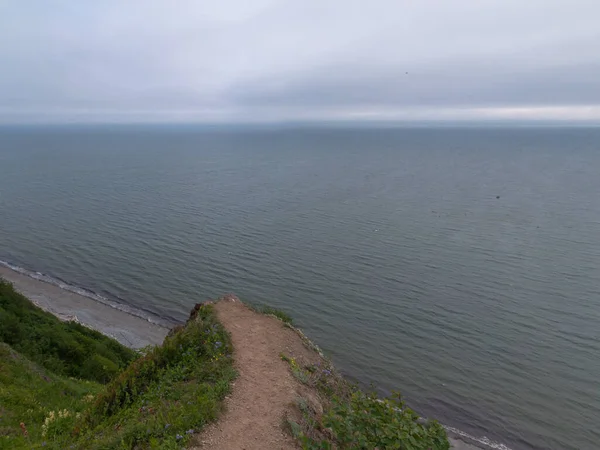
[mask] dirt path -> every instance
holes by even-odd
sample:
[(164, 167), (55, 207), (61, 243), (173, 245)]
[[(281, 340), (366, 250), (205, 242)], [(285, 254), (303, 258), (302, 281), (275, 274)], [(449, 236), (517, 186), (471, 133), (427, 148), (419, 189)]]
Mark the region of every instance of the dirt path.
[[(202, 433), (198, 435), (189, 450), (286, 450), (299, 448), (283, 427), (284, 420), (288, 415), (295, 416), (292, 405), (299, 396), (305, 397), (311, 395), (291, 374), (287, 363), (281, 360), (281, 354), (295, 358), (300, 365), (317, 363), (320, 359), (317, 353), (307, 348), (297, 333), (275, 318), (254, 312), (233, 296), (228, 296), (215, 303), (215, 310), (220, 321), (231, 334), (234, 350), (235, 365), (239, 375), (233, 384), (231, 393), (225, 402), (226, 411), (218, 421), (212, 424)], [(450, 439), (452, 450), (481, 450), (480, 448), (456, 439)]]
[(287, 363), (281, 360), (280, 353), (294, 357), (303, 362), (317, 362), (319, 358), (317, 354), (304, 346), (299, 336), (277, 319), (257, 313), (249, 309), (234, 297), (230, 296), (217, 302), (214, 306), (220, 321), (231, 334), (233, 343), (235, 364), (239, 374), (232, 387), (232, 392), (225, 402), (226, 411), (222, 417), (198, 436), (192, 449), (237, 450), (264, 450), (297, 449), (294, 440), (283, 430), (283, 422), (294, 401), (302, 390), (300, 383), (291, 375)]

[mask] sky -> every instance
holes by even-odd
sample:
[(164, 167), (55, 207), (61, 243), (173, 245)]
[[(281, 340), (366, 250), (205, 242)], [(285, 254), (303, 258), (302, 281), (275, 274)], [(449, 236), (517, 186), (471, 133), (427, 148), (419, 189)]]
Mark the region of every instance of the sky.
[(57, 122), (198, 122), (202, 123), (316, 121), (546, 121), (600, 123), (600, 0), (244, 0), (194, 1), (140, 0), (66, 1), (0, 0), (0, 123)]

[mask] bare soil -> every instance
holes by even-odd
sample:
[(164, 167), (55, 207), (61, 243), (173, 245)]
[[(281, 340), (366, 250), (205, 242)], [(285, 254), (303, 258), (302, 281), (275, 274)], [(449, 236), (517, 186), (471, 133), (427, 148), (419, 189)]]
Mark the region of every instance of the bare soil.
[(295, 400), (307, 389), (293, 377), (286, 362), (281, 359), (281, 354), (296, 358), (300, 364), (316, 363), (321, 358), (316, 352), (306, 347), (298, 334), (276, 318), (255, 312), (250, 309), (233, 296), (228, 296), (215, 303), (215, 309), (219, 320), (231, 334), (234, 351), (235, 366), (239, 374), (232, 387), (232, 392), (225, 401), (225, 411), (221, 418), (196, 437), (192, 449), (236, 450), (240, 449), (249, 450), (285, 450), (298, 448), (293, 439), (284, 429), (285, 418), (295, 414), (294, 407)]

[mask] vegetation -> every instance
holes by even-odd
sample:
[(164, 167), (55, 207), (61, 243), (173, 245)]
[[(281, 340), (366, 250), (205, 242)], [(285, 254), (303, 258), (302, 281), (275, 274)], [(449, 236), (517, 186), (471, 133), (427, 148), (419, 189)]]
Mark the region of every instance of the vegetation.
[(56, 374), (106, 383), (115, 376), (136, 357), (136, 353), (103, 334), (74, 322), (62, 322), (54, 316), (33, 305), (28, 299), (16, 291), (10, 283), (0, 279), (0, 341), (9, 345), (18, 352)]
[[(67, 426), (88, 406), (87, 402), (100, 391), (102, 385), (93, 382), (70, 379), (56, 375), (27, 360), (5, 344), (0, 343), (0, 449), (10, 450), (35, 448), (48, 439), (52, 440), (58, 427)], [(55, 416), (58, 420), (51, 422), (48, 418)], [(68, 411), (68, 417), (57, 417), (64, 416), (64, 410)]]
[[(0, 343), (0, 449), (65, 449), (88, 450), (129, 449), (180, 449), (187, 444), (192, 434), (217, 417), (220, 411), (221, 400), (227, 393), (235, 372), (232, 367), (230, 337), (216, 320), (211, 305), (199, 307), (192, 320), (165, 339), (163, 345), (148, 350), (121, 371), (116, 354), (128, 359), (130, 350), (123, 352), (117, 343), (102, 335), (75, 324), (66, 324), (53, 320), (14, 291), (9, 283), (1, 282), (0, 287), (0, 334), (10, 345)], [(77, 365), (83, 347), (88, 353), (82, 363), (99, 356), (115, 362), (117, 374), (105, 385), (90, 380), (106, 381), (105, 377), (95, 377), (88, 370), (77, 372)], [(5, 327), (11, 320), (17, 324), (7, 333)], [(67, 376), (72, 374), (88, 379), (80, 379)]]
[(324, 361), (322, 365), (313, 365), (302, 367), (293, 359), (282, 354), (282, 358), (290, 364), (290, 369), (295, 378), (318, 392), (320, 398), (319, 407), (315, 407), (315, 402), (300, 397), (297, 402), (299, 414), (298, 418), (288, 418), (288, 425), (291, 432), (306, 450), (352, 449), (449, 450), (449, 443), (444, 429), (438, 422), (421, 419), (417, 414), (406, 406), (398, 393), (393, 397), (380, 399), (375, 393), (366, 394), (342, 378), (328, 362)]
[(162, 346), (156, 347), (132, 364), (102, 391), (82, 417), (75, 430), (78, 438), (76, 448), (88, 450), (113, 448), (134, 449), (170, 449), (180, 448), (188, 442), (191, 434), (201, 429), (206, 423), (215, 419), (220, 411), (220, 400), (229, 392), (230, 382), (235, 376), (231, 356), (232, 349), (229, 335), (216, 320), (211, 305), (200, 307), (197, 317), (177, 333), (167, 338)]
[(290, 315), (283, 311), (269, 306), (263, 305), (260, 306), (248, 305), (250, 308), (256, 312), (261, 313), (266, 315), (270, 315), (274, 316), (283, 322), (289, 325), (292, 325), (293, 321), (292, 317)]
[[(192, 435), (218, 416), (223, 398), (229, 391), (231, 382), (236, 375), (232, 365), (232, 347), (229, 335), (216, 318), (211, 304), (197, 305), (186, 325), (174, 329), (160, 346), (148, 349), (136, 358), (135, 353), (109, 338), (75, 323), (63, 323), (33, 305), (8, 283), (0, 280), (0, 430), (0, 450), (39, 449), (109, 450), (181, 449), (187, 446)], [(346, 450), (353, 449), (448, 450), (449, 445), (444, 429), (436, 422), (421, 419), (403, 403), (399, 395), (382, 399), (374, 394), (367, 394), (344, 380), (326, 359), (315, 365), (302, 366), (293, 358), (281, 355), (289, 364), (293, 376), (310, 388), (297, 401), (297, 415), (286, 419), (290, 430), (306, 450), (329, 449)], [(257, 311), (275, 316), (291, 327), (291, 318), (286, 313), (263, 306)], [(299, 332), (306, 345), (319, 350)]]

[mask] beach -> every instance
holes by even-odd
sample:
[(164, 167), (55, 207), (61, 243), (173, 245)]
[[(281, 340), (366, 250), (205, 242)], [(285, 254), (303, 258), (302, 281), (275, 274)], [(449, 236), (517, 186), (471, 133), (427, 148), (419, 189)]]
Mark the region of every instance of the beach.
[(15, 288), (41, 308), (55, 315), (63, 320), (75, 320), (82, 324), (114, 338), (125, 346), (136, 349), (142, 348), (147, 346), (161, 344), (169, 329), (101, 303), (82, 295), (63, 289), (56, 285), (32, 278), (6, 267), (0, 266), (0, 276), (13, 284)]

